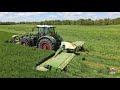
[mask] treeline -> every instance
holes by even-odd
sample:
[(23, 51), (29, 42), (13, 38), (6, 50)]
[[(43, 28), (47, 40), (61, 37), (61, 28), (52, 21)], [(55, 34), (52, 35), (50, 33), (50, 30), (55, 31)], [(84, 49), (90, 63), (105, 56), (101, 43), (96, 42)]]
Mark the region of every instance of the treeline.
[(86, 19), (72, 20), (51, 20), (47, 21), (46, 19), (46, 21), (36, 22), (0, 22), (0, 25), (7, 25), (22, 24), (28, 24), (37, 25), (35, 24), (39, 25), (38, 24), (43, 25), (47, 24), (45, 25), (115, 25), (120, 24), (120, 18), (111, 19), (107, 18), (105, 19), (97, 19), (99, 20)]
[(0, 25), (13, 25), (17, 23), (14, 22), (0, 22)]
[(86, 19), (72, 20), (54, 20), (46, 21), (42, 21), (36, 24), (41, 24), (41, 25), (45, 24), (50, 25), (115, 25), (120, 24), (120, 18), (112, 19), (108, 19), (110, 18), (106, 19), (100, 19), (98, 20)]

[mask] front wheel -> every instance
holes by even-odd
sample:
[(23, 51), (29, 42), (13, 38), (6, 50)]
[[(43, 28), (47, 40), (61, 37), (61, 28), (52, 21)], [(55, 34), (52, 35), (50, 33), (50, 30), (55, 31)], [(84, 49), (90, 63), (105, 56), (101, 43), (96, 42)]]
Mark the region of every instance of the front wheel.
[(23, 39), (20, 41), (21, 45), (28, 46), (30, 45), (30, 41), (27, 39)]

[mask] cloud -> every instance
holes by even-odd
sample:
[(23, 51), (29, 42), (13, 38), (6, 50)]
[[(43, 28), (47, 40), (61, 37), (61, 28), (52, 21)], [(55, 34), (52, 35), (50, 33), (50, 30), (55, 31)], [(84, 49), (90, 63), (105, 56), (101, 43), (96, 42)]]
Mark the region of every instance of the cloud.
[(9, 12), (0, 12), (0, 17), (1, 17), (5, 16), (9, 14)]
[(6, 21), (8, 17), (9, 17), (11, 13), (9, 12), (0, 12), (0, 21)]
[(57, 15), (62, 16), (64, 14), (61, 12), (56, 12)]
[(47, 12), (0, 12), (0, 20), (3, 21), (11, 21), (15, 22), (24, 21), (35, 21), (35, 17), (36, 17), (49, 13)]
[(83, 12), (64, 12), (62, 13), (64, 18), (64, 19), (75, 20), (79, 19), (82, 13)]
[(82, 18), (88, 19), (89, 18), (94, 20), (100, 17), (97, 16), (97, 13), (93, 12), (86, 12), (85, 15), (82, 16)]
[(115, 18), (120, 17), (120, 12), (107, 12), (107, 15), (106, 16), (110, 18)]
[(48, 12), (20, 12), (15, 15), (20, 16), (32, 16), (45, 14)]
[(116, 15), (120, 15), (120, 12), (108, 12), (107, 14), (110, 16)]
[(112, 18), (115, 18), (120, 17), (120, 12), (0, 12), (0, 21), (4, 21), (2, 22), (7, 21), (15, 22), (26, 21), (37, 21), (52, 20), (75, 20), (82, 19), (80, 18), (86, 19), (90, 18), (95, 20), (96, 19)]
[(90, 12), (86, 14), (88, 15), (86, 16), (91, 17), (96, 16), (96, 13), (94, 12)]
[(54, 18), (58, 16), (55, 15), (51, 15), (48, 17)]
[(59, 18), (59, 16), (55, 15), (50, 15), (46, 16), (42, 19), (45, 20), (58, 20)]
[(62, 13), (66, 16), (78, 16), (82, 14), (82, 12), (64, 12)]

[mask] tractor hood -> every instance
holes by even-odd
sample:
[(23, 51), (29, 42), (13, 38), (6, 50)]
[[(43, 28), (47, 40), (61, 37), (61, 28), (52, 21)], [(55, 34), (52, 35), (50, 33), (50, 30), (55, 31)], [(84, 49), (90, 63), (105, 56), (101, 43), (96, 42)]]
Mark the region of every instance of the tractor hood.
[(62, 37), (56, 33), (54, 37), (56, 40), (60, 42), (63, 41)]

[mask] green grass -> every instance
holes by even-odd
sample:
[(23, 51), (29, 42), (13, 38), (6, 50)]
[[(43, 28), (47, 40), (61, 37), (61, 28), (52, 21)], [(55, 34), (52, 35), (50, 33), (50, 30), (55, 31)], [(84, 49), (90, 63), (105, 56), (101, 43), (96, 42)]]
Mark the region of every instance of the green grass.
[[(4, 41), (10, 38), (14, 34), (23, 34), (27, 32), (31, 31), (32, 26), (30, 25), (0, 25), (0, 77), (3, 78), (94, 78), (120, 78), (120, 29), (120, 25), (99, 26), (92, 26), (66, 25), (56, 25), (56, 30), (59, 35), (63, 37), (64, 41), (68, 41), (72, 42), (81, 40), (86, 42), (84, 46), (90, 51), (86, 54), (82, 53), (82, 54), (75, 56), (71, 62), (69, 63), (67, 67), (67, 71), (57, 72), (50, 72), (52, 71), (44, 72), (40, 72), (35, 70), (35, 67), (36, 63), (53, 53), (53, 51), (48, 51), (40, 49), (35, 49), (35, 48), (18, 45), (4, 43)], [(109, 75), (108, 69), (112, 67), (117, 69), (117, 70), (115, 75)], [(82, 58), (86, 58), (83, 61)]]

